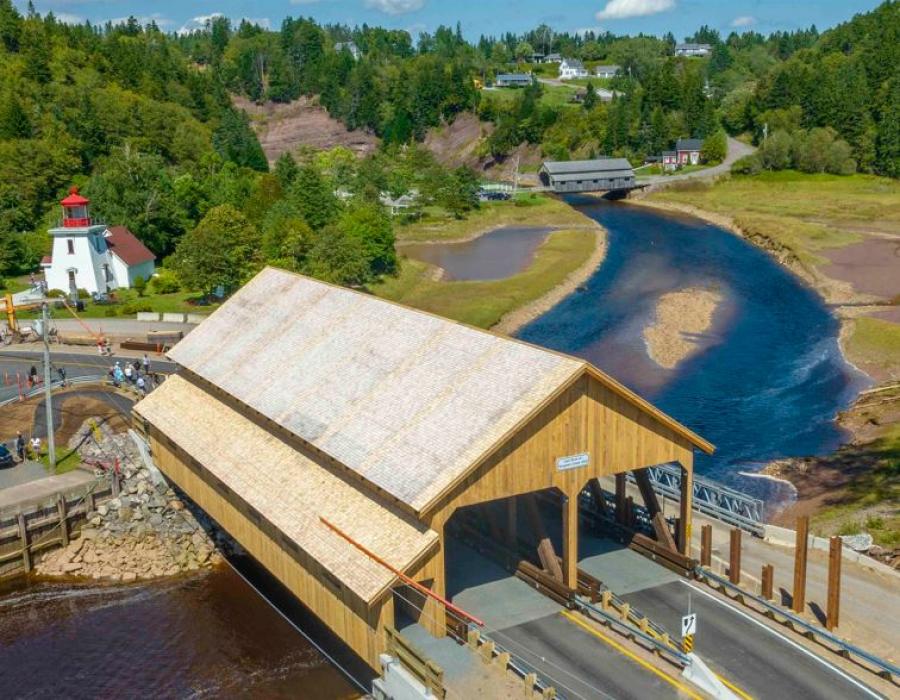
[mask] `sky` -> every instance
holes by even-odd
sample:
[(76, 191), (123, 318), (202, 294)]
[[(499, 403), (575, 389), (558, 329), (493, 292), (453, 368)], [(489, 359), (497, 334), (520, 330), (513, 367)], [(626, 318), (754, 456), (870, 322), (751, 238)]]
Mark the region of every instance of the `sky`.
[[(808, 27), (812, 23), (822, 30), (878, 6), (879, 0), (825, 0), (790, 2), (782, 0), (163, 0), (34, 0), (35, 8), (42, 14), (52, 10), (61, 21), (78, 22), (88, 19), (94, 23), (120, 20), (132, 15), (144, 21), (155, 20), (164, 31), (182, 31), (201, 26), (209, 15), (223, 14), (236, 20), (248, 18), (262, 25), (278, 28), (285, 16), (310, 16), (322, 23), (366, 24), (409, 30), (416, 37), (420, 31), (432, 31), (441, 24), (454, 25), (459, 21), (466, 37), (473, 41), (483, 34), (495, 36), (507, 31), (521, 32), (545, 22), (557, 31), (608, 30), (617, 34), (664, 34), (670, 30), (679, 41), (705, 23), (725, 35), (734, 29), (740, 32), (752, 29), (764, 33)], [(22, 10), (28, 0), (14, 0)]]

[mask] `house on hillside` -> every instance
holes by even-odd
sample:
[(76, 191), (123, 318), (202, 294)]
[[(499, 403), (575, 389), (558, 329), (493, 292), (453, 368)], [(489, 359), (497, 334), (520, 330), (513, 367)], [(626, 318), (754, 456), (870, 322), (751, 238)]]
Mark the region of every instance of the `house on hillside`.
[(496, 87), (526, 87), (532, 84), (532, 77), (530, 74), (520, 73), (502, 73), (496, 75), (495, 82)]
[(662, 153), (662, 163), (665, 170), (674, 170), (687, 165), (696, 165), (700, 163), (700, 155), (702, 148), (702, 139), (677, 139), (674, 150), (666, 151)]
[(595, 75), (600, 78), (609, 79), (614, 78), (621, 70), (621, 66), (617, 65), (597, 65), (594, 70)]
[(48, 289), (60, 289), (74, 296), (79, 288), (91, 293), (104, 293), (120, 288), (131, 288), (138, 276), (148, 281), (155, 271), (155, 256), (124, 226), (109, 227), (91, 218), (89, 210), (90, 201), (79, 194), (75, 186), (62, 201), (63, 217), (59, 226), (48, 230), (52, 240), (52, 254), (41, 261)]
[(562, 61), (562, 56), (558, 53), (550, 53), (543, 57), (542, 63), (558, 63)]
[(559, 79), (564, 80), (588, 77), (589, 73), (585, 68), (582, 62), (578, 59), (566, 58), (561, 61), (559, 68)]
[(358, 61), (361, 57), (361, 52), (354, 41), (348, 41), (346, 42), (339, 42), (335, 43), (334, 48), (335, 52), (339, 53), (345, 50), (351, 54), (354, 60)]
[(707, 44), (691, 43), (676, 44), (675, 51), (675, 55), (685, 57), (703, 57), (707, 56), (711, 53), (712, 49), (711, 45)]

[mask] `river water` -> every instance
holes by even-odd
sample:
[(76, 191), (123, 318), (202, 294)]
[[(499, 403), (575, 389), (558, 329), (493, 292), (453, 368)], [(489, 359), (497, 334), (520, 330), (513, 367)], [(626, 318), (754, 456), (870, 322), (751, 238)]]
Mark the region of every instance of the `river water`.
[[(832, 420), (866, 380), (844, 362), (837, 345), (838, 324), (818, 297), (761, 251), (725, 231), (695, 219), (662, 215), (628, 205), (583, 198), (571, 201), (607, 228), (610, 240), (607, 259), (583, 288), (519, 332), (523, 339), (590, 359), (717, 445), (715, 456), (698, 458), (697, 471), (760, 493), (761, 480), (742, 480), (739, 474), (775, 457), (826, 452), (836, 447), (843, 438)], [(122, 587), (41, 583), (0, 589), (0, 697), (59, 698), (186, 697), (343, 698), (356, 696), (354, 686), (230, 568), (198, 577)], [(641, 334), (661, 294), (691, 286), (715, 287), (724, 299), (703, 342), (705, 349), (670, 372), (650, 361)], [(454, 279), (491, 279), (514, 273), (528, 262), (547, 231), (529, 228), (526, 232), (490, 234), (460, 249), (432, 247)], [(272, 581), (258, 572), (252, 577), (293, 621), (334, 654), (338, 646), (325, 630)], [(341, 665), (353, 663), (338, 655)]]

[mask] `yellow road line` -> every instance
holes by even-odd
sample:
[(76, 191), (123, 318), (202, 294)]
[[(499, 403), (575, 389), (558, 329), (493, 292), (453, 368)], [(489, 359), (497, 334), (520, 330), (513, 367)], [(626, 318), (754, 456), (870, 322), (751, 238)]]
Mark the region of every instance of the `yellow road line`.
[(570, 621), (594, 636), (602, 640), (622, 654), (659, 677), (694, 700), (703, 700), (702, 696), (673, 677), (644, 660), (614, 640), (605, 635), (568, 611), (561, 611), (562, 615)]
[(717, 679), (733, 692), (745, 700), (754, 700), (752, 696), (751, 696), (740, 688), (735, 685), (724, 677), (716, 673)]

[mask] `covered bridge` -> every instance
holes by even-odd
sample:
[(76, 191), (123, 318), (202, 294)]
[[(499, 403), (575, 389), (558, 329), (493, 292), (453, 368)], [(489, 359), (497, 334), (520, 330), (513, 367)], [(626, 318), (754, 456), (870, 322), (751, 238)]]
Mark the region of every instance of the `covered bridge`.
[[(578, 547), (578, 495), (598, 477), (663, 463), (679, 463), (685, 485), (678, 538), (683, 549), (689, 539), (692, 449), (712, 450), (711, 445), (588, 363), (370, 296), (267, 267), (168, 353), (182, 369), (135, 407), (137, 426), (147, 434), (156, 464), (374, 669), (386, 645), (384, 626), (394, 624), (400, 571), (443, 597), (446, 593), (445, 526), (459, 508), (499, 501), (514, 511), (516, 499), (549, 488), (562, 502), (562, 580), (574, 587)], [(445, 633), (443, 603), (423, 597), (421, 623), (437, 635)]]
[(556, 192), (561, 193), (628, 190), (635, 187), (635, 176), (633, 168), (626, 158), (601, 158), (600, 159), (567, 161), (545, 161), (539, 171), (539, 177), (542, 184)]

